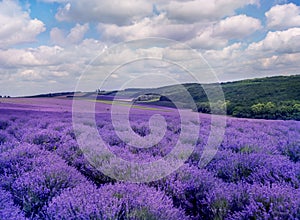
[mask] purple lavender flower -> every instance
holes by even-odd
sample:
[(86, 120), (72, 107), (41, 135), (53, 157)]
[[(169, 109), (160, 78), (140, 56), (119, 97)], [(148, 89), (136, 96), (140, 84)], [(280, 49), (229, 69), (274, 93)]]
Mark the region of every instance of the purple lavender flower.
[(79, 185), (74, 189), (66, 191), (59, 196), (54, 198), (46, 209), (46, 215), (47, 219), (129, 219), (187, 219), (187, 218), (182, 211), (173, 207), (172, 200), (166, 196), (163, 192), (147, 186), (146, 185), (124, 184), (119, 183), (114, 185), (104, 185), (98, 189), (92, 185)]
[(224, 184), (218, 179), (214, 177), (212, 173), (208, 172), (207, 170), (201, 169), (195, 166), (189, 166), (187, 163), (178, 170), (164, 179), (153, 184), (156, 185), (167, 193), (173, 200), (176, 207), (182, 207), (188, 215), (190, 215), (196, 218), (202, 218), (208, 215), (208, 208), (209, 204), (205, 203), (207, 195), (209, 192), (217, 188), (223, 188)]
[(24, 220), (26, 219), (24, 215), (18, 207), (14, 205), (13, 200), (13, 199), (10, 193), (2, 189), (0, 189), (0, 219), (11, 220)]
[(70, 188), (74, 188), (77, 184), (86, 182), (86, 179), (75, 169), (71, 167), (66, 165), (64, 161), (55, 155), (51, 158), (45, 158), (44, 164), (40, 166), (36, 166), (33, 170), (24, 173), (13, 182), (12, 187), (12, 193), (17, 204), (21, 206), (23, 211), (26, 213), (26, 216), (33, 216), (38, 213), (41, 208), (53, 197), (59, 194), (65, 189)]
[(262, 186), (255, 184), (249, 188), (249, 202), (245, 206), (243, 210), (234, 213), (229, 216), (228, 219), (234, 219), (238, 220), (243, 219), (299, 219), (300, 215), (300, 190), (298, 189), (296, 190), (290, 186), (282, 185)]
[(50, 153), (46, 151), (40, 150), (37, 146), (28, 144), (24, 143), (26, 144), (21, 144), (17, 146), (13, 149), (6, 151), (0, 154), (0, 175), (1, 181), (0, 183), (2, 187), (9, 189), (16, 178), (20, 177), (24, 173), (33, 170), (37, 166), (43, 165), (47, 159), (49, 157)]
[(288, 183), (297, 188), (298, 188), (300, 183), (299, 176), (299, 165), (294, 163), (284, 156), (278, 155), (272, 155), (260, 153), (240, 154), (242, 153), (233, 153), (229, 151), (219, 151), (213, 160), (208, 164), (207, 168), (213, 172), (218, 177), (222, 179), (227, 182), (232, 182), (236, 183), (240, 181), (245, 181), (250, 183), (254, 183), (256, 182), (264, 184), (271, 183), (279, 183), (283, 182)]
[[(0, 219), (25, 219), (24, 215), (30, 218), (55, 219), (184, 219), (188, 216), (194, 219), (300, 219), (299, 204), (300, 171), (299, 148), (300, 123), (293, 121), (272, 121), (229, 118), (224, 139), (215, 158), (203, 170), (193, 165), (197, 165), (207, 141), (210, 130), (210, 116), (200, 114), (201, 126), (196, 148), (186, 165), (162, 180), (144, 185), (119, 183), (107, 177), (89, 163), (78, 146), (72, 126), (71, 114), (59, 112), (38, 112), (33, 110), (24, 111), (6, 110), (0, 113), (0, 196), (1, 200)], [(96, 114), (96, 124), (100, 135), (114, 154), (126, 160), (138, 162), (148, 162), (160, 159), (169, 153), (176, 144), (181, 133), (180, 122), (177, 114), (166, 113), (167, 130), (161, 141), (148, 149), (137, 149), (118, 137), (115, 129), (126, 134), (127, 128), (121, 126), (114, 129), (110, 114), (106, 113)], [(134, 110), (130, 116), (130, 124), (135, 133), (142, 137), (147, 137), (150, 133), (148, 120), (154, 112)], [(91, 125), (83, 120), (83, 130)], [(139, 141), (132, 140), (132, 143), (145, 144)], [(188, 136), (184, 141), (189, 144)]]

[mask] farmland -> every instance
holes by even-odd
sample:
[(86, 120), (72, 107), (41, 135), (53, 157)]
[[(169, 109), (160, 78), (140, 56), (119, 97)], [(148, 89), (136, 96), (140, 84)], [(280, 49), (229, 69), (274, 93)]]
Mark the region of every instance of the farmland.
[[(101, 160), (91, 161), (87, 149), (81, 146), (98, 146), (93, 138), (88, 138), (93, 125), (83, 117), (80, 124), (74, 125), (72, 100), (60, 98), (13, 98), (0, 100), (0, 201), (1, 205), (0, 214), (1, 219), (295, 219), (300, 217), (300, 122), (291, 120), (287, 121), (277, 120), (247, 119), (218, 116), (226, 122), (225, 133), (214, 157), (204, 167), (198, 164), (208, 143), (211, 130), (219, 125), (214, 124), (211, 115), (185, 111), (188, 115), (196, 116), (199, 122), (186, 117), (187, 121), (180, 121), (181, 114), (179, 110), (147, 105), (144, 109), (142, 105), (130, 108), (129, 123), (133, 132), (137, 135), (136, 139), (124, 140), (130, 133), (129, 128), (121, 124), (114, 124), (111, 112), (112, 103), (102, 101), (94, 103), (82, 99), (82, 105), (95, 104), (95, 123), (99, 136), (107, 148), (119, 158), (140, 164), (145, 164), (165, 158), (179, 142), (180, 150), (193, 147), (193, 150), (181, 166), (173, 172), (150, 181), (127, 181), (136, 178), (134, 172), (126, 172), (127, 168), (117, 167), (115, 176), (105, 175), (99, 168), (105, 166), (114, 167), (111, 160), (104, 155)], [(153, 116), (159, 114), (165, 119), (166, 129), (163, 134), (160, 128), (161, 120), (149, 122)], [(147, 148), (138, 148), (144, 145), (143, 139), (156, 142)], [(192, 132), (184, 133), (184, 129), (188, 131), (197, 130), (197, 139), (193, 142)], [(155, 169), (148, 173), (151, 178), (157, 174)], [(129, 106), (117, 105), (121, 112)], [(159, 168), (168, 172), (168, 166)], [(153, 132), (157, 139), (150, 138)], [(102, 157), (101, 153), (96, 155)]]

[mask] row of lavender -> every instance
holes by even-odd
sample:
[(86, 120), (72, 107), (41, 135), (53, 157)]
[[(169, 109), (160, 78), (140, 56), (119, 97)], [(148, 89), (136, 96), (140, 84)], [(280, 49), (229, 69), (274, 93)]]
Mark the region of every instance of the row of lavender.
[[(228, 119), (225, 136), (218, 153), (205, 168), (199, 168), (198, 163), (210, 131), (210, 123), (209, 116), (201, 115), (201, 127), (196, 149), (184, 166), (170, 175), (160, 180), (146, 184), (132, 184), (118, 182), (104, 175), (88, 163), (78, 146), (72, 127), (71, 113), (54, 113), (26, 111), (11, 111), (3, 110), (0, 115), (0, 185), (0, 219), (7, 219), (171, 219), (291, 219), (300, 218), (300, 147), (299, 143), (300, 131), (300, 122), (288, 121), (273, 121)], [(127, 159), (148, 161), (152, 158), (157, 159), (165, 156), (178, 140), (180, 129), (177, 115), (167, 114), (167, 132), (163, 139), (151, 149), (137, 149), (127, 145), (116, 135), (108, 114), (98, 114), (97, 125), (100, 134), (110, 147), (113, 152)], [(147, 122), (150, 113), (141, 113), (131, 118), (132, 129), (141, 136), (146, 136), (150, 133)]]

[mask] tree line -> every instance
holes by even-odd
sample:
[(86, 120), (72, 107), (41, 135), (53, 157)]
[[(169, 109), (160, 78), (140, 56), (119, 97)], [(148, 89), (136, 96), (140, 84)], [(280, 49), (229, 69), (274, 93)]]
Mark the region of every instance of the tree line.
[(235, 105), (229, 101), (222, 102), (220, 101), (212, 103), (206, 102), (200, 102), (196, 104), (196, 109), (193, 110), (204, 113), (212, 113), (212, 108), (214, 113), (218, 113), (223, 114), (225, 111), (227, 115), (231, 115), (235, 117), (251, 118), (268, 119), (276, 119), (289, 120), (291, 119), (296, 120), (300, 120), (300, 102), (296, 100), (291, 100), (289, 101), (283, 101), (275, 103), (273, 102), (259, 102), (255, 104), (249, 106), (243, 105)]

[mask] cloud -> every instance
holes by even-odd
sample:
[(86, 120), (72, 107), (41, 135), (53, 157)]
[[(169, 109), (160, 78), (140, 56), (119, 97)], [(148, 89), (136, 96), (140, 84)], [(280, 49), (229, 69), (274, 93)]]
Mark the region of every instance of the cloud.
[(194, 48), (205, 50), (210, 49), (219, 49), (224, 47), (228, 44), (228, 40), (226, 39), (215, 36), (213, 36), (213, 29), (212, 27), (208, 27), (198, 32), (195, 37), (194, 36), (191, 40), (187, 41), (187, 44)]
[(76, 26), (72, 28), (68, 34), (65, 34), (64, 31), (56, 27), (51, 30), (50, 32), (50, 36), (52, 43), (59, 45), (64, 45), (77, 44), (81, 42), (83, 40), (86, 33), (89, 29), (89, 25), (87, 23), (83, 25), (77, 24), (76, 25)]
[(113, 24), (98, 24), (98, 30), (101, 34), (104, 40), (117, 42), (130, 40), (148, 37), (156, 37), (169, 38), (175, 40), (185, 40), (189, 37), (194, 34), (195, 30), (195, 24), (188, 25), (190, 24), (179, 24), (171, 22), (166, 16), (165, 14), (161, 14), (150, 18), (147, 17), (138, 22), (133, 23), (135, 24), (124, 26), (120, 26)]
[(240, 43), (235, 43), (231, 45), (223, 48), (222, 50), (208, 50), (204, 52), (204, 56), (208, 58), (206, 59), (213, 60), (221, 60), (226, 61), (224, 60), (230, 61), (234, 60), (238, 57), (239, 57), (242, 50), (242, 44)]
[[(197, 0), (180, 1), (176, 0), (155, 0), (151, 1), (145, 0), (132, 0), (122, 1), (112, 0), (108, 1), (102, 0), (76, 1), (74, 0), (65, 1), (64, 5), (60, 7), (55, 17), (60, 21), (76, 21), (81, 23), (84, 22), (97, 22), (107, 24), (114, 24), (118, 26), (129, 25), (133, 24), (145, 18), (150, 18), (157, 13), (165, 13), (167, 18), (178, 23), (190, 23), (208, 21), (212, 21), (229, 16), (234, 15), (236, 9), (241, 8), (247, 5), (259, 5), (259, 0), (219, 0), (215, 1)], [(47, 2), (58, 2), (54, 0), (43, 0)], [(63, 0), (58, 1), (60, 2), (64, 2)]]
[(19, 74), (23, 80), (28, 80), (32, 81), (32, 80), (36, 81), (34, 80), (38, 80), (42, 79), (41, 75), (37, 72), (34, 70), (30, 69), (26, 69), (26, 70), (20, 72), (20, 74)]
[(89, 25), (87, 23), (83, 25), (77, 24), (76, 25), (76, 26), (72, 28), (70, 32), (67, 37), (67, 40), (71, 42), (72, 43), (79, 43), (83, 39), (85, 34), (88, 30), (89, 29)]
[[(0, 67), (1, 77), (0, 84), (1, 92), (10, 91), (9, 95), (25, 95), (41, 93), (45, 93), (64, 90), (73, 91), (75, 88), (78, 78), (88, 65), (90, 61), (102, 52), (105, 47), (104, 43), (91, 39), (85, 39), (79, 44), (66, 47), (56, 46), (40, 46), (36, 48), (12, 49), (0, 50)], [(29, 87), (28, 91), (24, 91), (24, 87)], [(50, 80), (53, 84), (49, 84)]]
[(298, 73), (300, 66), (300, 53), (294, 53), (296, 54), (291, 54), (271, 55), (272, 56), (257, 59), (256, 63), (257, 64), (252, 66), (254, 70), (259, 71), (264, 71), (274, 75), (279, 74), (287, 73), (291, 73), (293, 74)]
[[(39, 0), (48, 3), (57, 2), (51, 5), (51, 10), (56, 10), (55, 21), (44, 20), (50, 28), (47, 33), (50, 39), (44, 33), (41, 37), (42, 41), (33, 48), (16, 48), (17, 44), (35, 41), (36, 36), (45, 30), (45, 24), (41, 21), (30, 17), (39, 13), (33, 11), (29, 13), (31, 5), (24, 3), (21, 7), (17, 0), (0, 0), (0, 64), (1, 78), (0, 85), (1, 91), (12, 91), (8, 95), (40, 93), (65, 90), (73, 90), (82, 72), (88, 67), (90, 77), (86, 83), (86, 90), (94, 90), (112, 68), (127, 63), (111, 76), (113, 83), (122, 82), (126, 79), (133, 79), (143, 73), (156, 73), (160, 71), (165, 74), (171, 73), (181, 79), (182, 74), (171, 63), (127, 62), (142, 57), (160, 57), (164, 60), (171, 59), (188, 65), (196, 60), (185, 50), (161, 50), (159, 42), (143, 45), (134, 54), (132, 50), (140, 47), (135, 44), (135, 48), (125, 47), (119, 50), (108, 50), (110, 53), (90, 65), (92, 60), (104, 51), (106, 47), (120, 42), (148, 37), (157, 37), (173, 39), (186, 44), (202, 54), (213, 68), (221, 80), (235, 80), (245, 78), (286, 73), (299, 73), (300, 65), (300, 32), (299, 7), (294, 4), (284, 4), (286, 1), (276, 0), (278, 4), (265, 13), (267, 34), (264, 39), (249, 44), (256, 37), (262, 38), (263, 31), (261, 16), (264, 14), (257, 14), (257, 18), (247, 16), (249, 7), (251, 11), (259, 4), (259, 0), (216, 0), (212, 1), (198, 0), (136, 0), (120, 1), (112, 0), (108, 1), (100, 0), (79, 1), (71, 0)], [(265, 5), (259, 9), (259, 13), (264, 13)], [(112, 87), (116, 84), (108, 84)]]
[(109, 0), (110, 1), (102, 0), (95, 0), (83, 1), (71, 0), (62, 7), (57, 11), (56, 18), (60, 21), (67, 21), (90, 22), (98, 22), (110, 24), (124, 25), (128, 25), (135, 21), (136, 21), (152, 14), (153, 5), (149, 1), (143, 0), (129, 0), (125, 1)]
[(36, 36), (40, 34), (41, 32), (45, 31), (44, 23), (37, 19), (31, 19), (28, 12), (24, 12), (21, 8), (16, 1), (6, 0), (0, 1), (0, 48), (8, 48), (15, 45), (23, 43), (31, 42), (35, 41)]
[(210, 49), (203, 52), (203, 56), (212, 67), (221, 80), (235, 80), (247, 78), (259, 77), (276, 75), (287, 74), (295, 74), (299, 73), (300, 63), (300, 28), (292, 28), (282, 31), (270, 31), (263, 40), (251, 44), (246, 48), (247, 44), (242, 42), (233, 44), (219, 49)]
[(69, 1), (67, 0), (38, 0), (40, 1), (48, 3), (55, 3), (53, 2), (60, 3), (64, 3)]
[[(0, 66), (3, 68), (11, 68), (9, 69), (18, 68), (25, 68), (38, 67), (42, 68), (46, 66), (60, 65), (65, 62), (69, 62), (72, 56), (70, 54), (67, 50), (59, 46), (40, 46), (36, 48), (15, 49), (11, 48), (13, 49), (0, 50)], [(75, 53), (74, 47), (72, 50)], [(82, 46), (79, 48), (83, 48)]]
[(221, 81), (237, 79), (242, 79), (253, 74), (253, 69), (251, 68), (253, 63), (250, 64), (248, 58), (245, 54), (243, 48), (243, 43), (235, 43), (225, 47), (218, 50), (207, 50), (203, 52), (203, 56), (207, 61), (210, 65)]
[(236, 9), (243, 7), (247, 5), (259, 5), (259, 0), (219, 0), (215, 1), (199, 0), (192, 0), (190, 1), (165, 1), (168, 3), (159, 2), (163, 5), (157, 7), (162, 11), (165, 11), (169, 19), (176, 20), (179, 22), (183, 22), (187, 23), (203, 21), (208, 20), (216, 20), (224, 17), (229, 16), (234, 14)]
[(258, 42), (253, 43), (248, 46), (242, 55), (249, 60), (247, 66), (251, 66), (252, 70), (258, 72), (266, 72), (267, 74), (276, 75), (284, 73), (293, 73), (291, 74), (299, 73), (300, 63), (300, 28), (291, 28), (286, 30), (280, 31), (271, 31), (267, 33), (266, 37), (262, 40)]
[(187, 42), (190, 46), (194, 48), (207, 49), (218, 49), (226, 47), (228, 44), (229, 40), (240, 40), (250, 35), (256, 31), (262, 28), (261, 24), (259, 20), (245, 15), (238, 15), (236, 16), (228, 17), (216, 23), (205, 28), (199, 30), (195, 37)]
[(255, 43), (253, 43), (249, 45), (247, 50), (252, 52), (256, 52), (255, 55), (257, 55), (260, 53), (267, 53), (265, 52), (274, 53), (296, 53), (300, 52), (300, 28), (290, 28), (290, 29), (283, 31), (268, 32), (267, 36), (262, 41)]
[(260, 21), (254, 18), (243, 15), (229, 17), (214, 24), (206, 23), (180, 24), (168, 19), (165, 13), (153, 17), (144, 19), (131, 25), (125, 26), (120, 26), (113, 24), (98, 24), (98, 30), (104, 40), (109, 41), (117, 42), (149, 37), (159, 37), (168, 38), (179, 41), (188, 43), (191, 47), (204, 49), (219, 48), (227, 46), (229, 39), (241, 39), (260, 29), (261, 25)]
[(248, 36), (258, 30), (262, 28), (260, 20), (250, 17), (247, 16), (242, 14), (243, 15), (232, 16), (220, 21), (214, 28), (213, 33), (214, 36), (218, 36), (227, 39), (242, 39)]
[(51, 41), (53, 44), (62, 45), (66, 43), (65, 37), (65, 33), (60, 29), (56, 27), (55, 27), (51, 29), (50, 33), (50, 37)]
[(13, 49), (9, 49), (7, 50), (0, 50), (0, 63), (2, 67), (12, 68), (12, 67), (16, 68), (17, 67), (24, 67), (24, 66), (28, 67), (33, 66), (38, 66), (42, 64), (41, 60), (37, 59), (30, 49), (25, 50)]
[(265, 13), (265, 15), (267, 19), (267, 26), (272, 29), (279, 30), (286, 29), (292, 27), (300, 27), (300, 7), (292, 3), (288, 4), (280, 5), (275, 6)]

